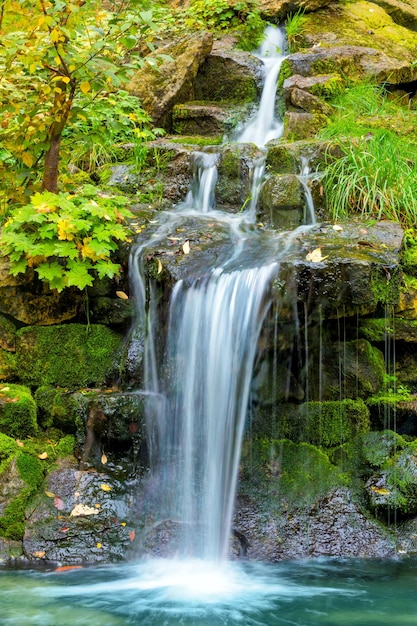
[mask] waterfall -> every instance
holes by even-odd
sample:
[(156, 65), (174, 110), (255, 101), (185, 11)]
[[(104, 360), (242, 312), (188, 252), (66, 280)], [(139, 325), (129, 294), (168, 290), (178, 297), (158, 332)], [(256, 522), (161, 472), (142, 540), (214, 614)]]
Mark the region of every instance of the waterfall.
[[(145, 333), (145, 382), (147, 386), (146, 406), (152, 475), (163, 488), (164, 493), (153, 519), (168, 520), (177, 526), (174, 554), (217, 562), (227, 558), (238, 472), (241, 446), (247, 412), (252, 374), (260, 331), (271, 302), (271, 285), (278, 272), (278, 258), (289, 247), (292, 236), (275, 241), (266, 256), (261, 253), (256, 233), (252, 233), (251, 242), (240, 227), (255, 220), (256, 201), (264, 169), (264, 159), (254, 162), (252, 170), (252, 198), (240, 215), (226, 215), (214, 210), (218, 153), (195, 152), (192, 161), (192, 182), (185, 200), (174, 213), (168, 214), (151, 241), (164, 241), (169, 230), (182, 215), (199, 214), (202, 220), (205, 214), (228, 225), (233, 235), (234, 247), (227, 263), (211, 269), (201, 278), (178, 281), (172, 291), (168, 308), (168, 321), (157, 326), (155, 311), (155, 300), (150, 289), (151, 302), (145, 307), (145, 280), (140, 270), (144, 245), (138, 246), (131, 256), (132, 285), (138, 305), (138, 315)], [(266, 64), (265, 85), (258, 113), (238, 140), (255, 142), (260, 146), (282, 133), (282, 125), (276, 121), (274, 112), (277, 77), (282, 60), (283, 34), (278, 28), (268, 27), (266, 40), (259, 53)], [(163, 360), (158, 365), (155, 341), (164, 339)]]

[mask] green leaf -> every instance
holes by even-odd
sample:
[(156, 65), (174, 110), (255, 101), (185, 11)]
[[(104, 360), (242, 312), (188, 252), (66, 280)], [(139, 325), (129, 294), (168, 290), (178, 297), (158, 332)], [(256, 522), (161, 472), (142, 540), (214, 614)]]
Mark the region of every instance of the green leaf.
[(93, 277), (89, 274), (89, 270), (92, 266), (89, 262), (85, 262), (77, 261), (73, 260), (68, 262), (67, 266), (67, 270), (66, 277), (67, 286), (75, 286), (81, 290), (87, 286), (91, 286), (93, 283)]

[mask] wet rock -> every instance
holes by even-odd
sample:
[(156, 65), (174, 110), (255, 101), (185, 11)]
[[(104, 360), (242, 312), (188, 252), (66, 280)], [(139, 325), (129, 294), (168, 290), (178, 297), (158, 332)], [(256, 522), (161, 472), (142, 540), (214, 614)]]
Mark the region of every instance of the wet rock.
[(301, 225), (303, 216), (303, 196), (299, 179), (294, 174), (279, 174), (267, 178), (262, 187), (259, 201), (260, 209), (259, 216), (262, 221), (267, 221), (276, 228), (284, 230), (291, 230)]
[(73, 460), (68, 459), (59, 461), (59, 467), (48, 476), (45, 493), (40, 494), (28, 513), (23, 545), (25, 558), (32, 563), (47, 561), (69, 564), (76, 564), (125, 561), (131, 551), (135, 536), (135, 529), (129, 518), (134, 484), (121, 475), (117, 477), (102, 468), (100, 474), (95, 471), (81, 472)]
[(242, 210), (247, 204), (252, 192), (253, 169), (263, 156), (262, 152), (253, 144), (232, 144), (226, 143), (219, 149), (220, 155), (218, 165), (218, 180), (216, 188), (216, 197), (218, 206), (224, 208), (230, 209), (236, 212)]
[(318, 503), (305, 512), (287, 514), (283, 512), (275, 515), (266, 514), (260, 505), (248, 499), (243, 499), (239, 502), (234, 521), (236, 527), (248, 540), (247, 558), (255, 560), (263, 560), (275, 562), (281, 560), (324, 556), (381, 558), (395, 555), (395, 540), (379, 524), (365, 516), (353, 501), (348, 489), (336, 489), (320, 499)]
[(153, 68), (147, 65), (136, 73), (127, 86), (128, 92), (139, 97), (143, 107), (153, 119), (154, 125), (170, 130), (172, 126), (172, 110), (175, 104), (194, 100), (194, 82), (199, 68), (212, 49), (213, 37), (211, 33), (205, 32), (199, 32), (191, 35), (157, 50), (157, 55), (163, 54), (169, 56), (171, 60), (166, 59), (159, 63)]
[(316, 76), (303, 76), (296, 74), (284, 80), (283, 87), (284, 95), (287, 103), (290, 102), (290, 96), (293, 89), (297, 88), (305, 92), (307, 92), (320, 98), (324, 98), (333, 95), (337, 89), (342, 87), (343, 83), (341, 77), (337, 74), (320, 75)]
[(294, 87), (290, 93), (290, 102), (293, 106), (303, 110), (308, 113), (325, 115), (329, 116), (332, 111), (331, 107), (325, 103), (322, 99), (312, 94), (297, 87)]

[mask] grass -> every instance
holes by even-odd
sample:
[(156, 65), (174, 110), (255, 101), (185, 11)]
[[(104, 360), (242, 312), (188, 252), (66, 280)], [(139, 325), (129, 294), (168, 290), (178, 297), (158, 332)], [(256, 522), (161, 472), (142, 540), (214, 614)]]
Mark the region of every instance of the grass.
[(401, 106), (400, 102), (391, 99), (383, 87), (362, 83), (338, 95), (332, 102), (335, 112), (327, 128), (322, 131), (321, 137), (336, 141), (342, 152), (341, 158), (329, 160), (323, 180), (324, 189), (332, 219), (344, 219), (355, 213), (365, 219), (387, 219), (402, 223), (407, 228), (417, 227), (417, 113), (408, 107)]

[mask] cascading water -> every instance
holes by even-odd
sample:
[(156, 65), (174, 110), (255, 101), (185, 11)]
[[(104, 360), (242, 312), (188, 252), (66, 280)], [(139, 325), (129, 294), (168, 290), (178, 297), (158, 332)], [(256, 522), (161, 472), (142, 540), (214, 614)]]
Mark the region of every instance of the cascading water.
[[(146, 381), (149, 386), (147, 407), (152, 459), (157, 460), (152, 469), (153, 473), (164, 486), (164, 503), (158, 513), (161, 519), (168, 519), (177, 525), (175, 549), (179, 554), (217, 562), (227, 557), (243, 431), (247, 412), (252, 372), (260, 329), (270, 303), (270, 285), (278, 270), (275, 251), (270, 262), (246, 262), (243, 252), (246, 237), (241, 230), (241, 225), (255, 219), (256, 201), (264, 167), (264, 158), (253, 165), (251, 202), (239, 216), (225, 215), (214, 210), (218, 154), (210, 152), (196, 152), (192, 159), (192, 183), (184, 203), (177, 207), (176, 215), (190, 213), (222, 220), (234, 234), (235, 246), (225, 264), (190, 282), (178, 281), (170, 298), (166, 356), (158, 381), (153, 337), (162, 333), (148, 326), (147, 332)], [(269, 27), (259, 54), (267, 68), (259, 112), (239, 138), (240, 142), (250, 141), (262, 146), (270, 139), (281, 135), (282, 125), (275, 119), (275, 99), (277, 79), (283, 56), (284, 35), (279, 28)], [(137, 273), (135, 280), (137, 299), (141, 304), (143, 317), (145, 291), (143, 281)], [(134, 271), (141, 253), (140, 249), (131, 265)], [(166, 223), (155, 236), (166, 235)], [(161, 408), (160, 391), (165, 395), (165, 402)]]

